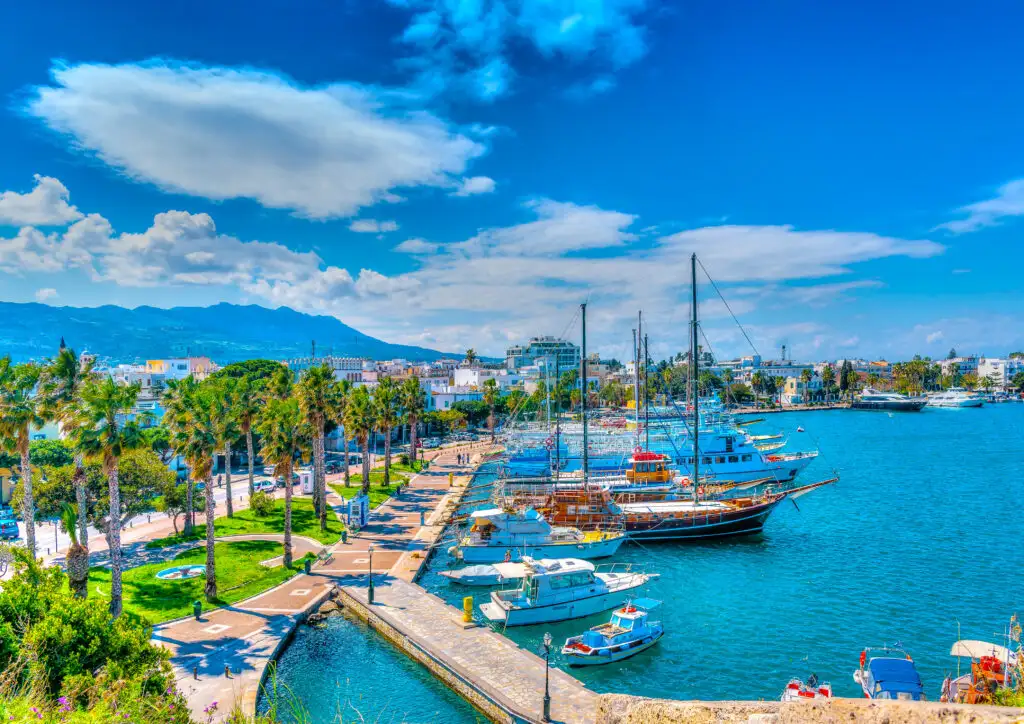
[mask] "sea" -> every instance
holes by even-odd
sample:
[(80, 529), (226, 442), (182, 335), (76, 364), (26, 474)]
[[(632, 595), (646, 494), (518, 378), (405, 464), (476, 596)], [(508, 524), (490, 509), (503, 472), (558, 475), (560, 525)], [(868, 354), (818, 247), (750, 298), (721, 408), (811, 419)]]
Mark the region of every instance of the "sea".
[[(798, 478), (803, 484), (839, 473), (840, 481), (777, 508), (760, 536), (715, 542), (626, 544), (611, 561), (632, 564), (659, 576), (642, 594), (663, 601), (658, 613), (667, 633), (656, 647), (618, 664), (569, 670), (594, 691), (683, 699), (777, 699), (790, 678), (814, 675), (832, 683), (837, 696), (861, 696), (852, 676), (863, 648), (897, 644), (913, 657), (930, 699), (938, 698), (943, 677), (958, 670), (949, 648), (960, 637), (1000, 642), (1012, 613), (1024, 613), (1024, 567), (1020, 537), (1024, 527), (1024, 404), (1006, 403), (971, 409), (933, 409), (904, 413), (839, 410), (770, 414), (749, 429), (755, 433), (779, 431), (787, 435), (787, 450), (819, 450), (819, 456)], [(345, 699), (357, 690), (371, 713), (382, 707), (404, 722), (476, 722), (475, 713), (423, 670), (356, 623), (334, 618), (326, 629), (303, 629), (281, 659), (278, 678), (315, 711), (312, 724), (327, 724), (334, 710), (320, 702), (325, 688)], [(606, 614), (556, 624), (511, 628), (504, 633), (525, 648), (538, 651), (545, 631), (558, 642), (609, 619)], [(486, 589), (465, 589), (438, 574), (455, 564), (442, 549), (431, 560), (420, 584), (457, 606), (468, 592), (485, 601)], [(494, 478), (495, 469), (487, 465), (477, 474), (476, 485)], [(551, 665), (569, 669), (557, 652)]]

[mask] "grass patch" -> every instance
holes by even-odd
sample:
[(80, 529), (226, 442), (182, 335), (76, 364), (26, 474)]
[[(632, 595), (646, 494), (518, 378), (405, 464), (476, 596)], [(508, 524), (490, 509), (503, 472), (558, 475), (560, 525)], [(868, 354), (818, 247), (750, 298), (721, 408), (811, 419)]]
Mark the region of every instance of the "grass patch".
[[(231, 519), (225, 516), (215, 519), (215, 536), (259, 534), (284, 534), (284, 502), (283, 497), (276, 500), (275, 514), (262, 518), (249, 509), (237, 510)], [(314, 539), (325, 545), (335, 544), (340, 539), (344, 524), (331, 513), (327, 514), (327, 529), (321, 532), (318, 519), (314, 516), (312, 499), (295, 497), (292, 501), (292, 534)], [(181, 542), (205, 540), (205, 523), (197, 526), (191, 535), (181, 534), (153, 540), (146, 544), (147, 549), (161, 548)]]
[[(371, 509), (376, 508), (394, 494), (395, 485), (385, 486), (371, 482), (369, 493), (369, 500)], [(354, 481), (350, 487), (345, 487), (343, 483), (331, 484), (330, 487), (341, 497), (348, 500), (358, 495), (361, 490), (361, 480), (358, 484)], [(371, 474), (371, 481), (374, 479)]]
[[(235, 541), (214, 544), (219, 597), (211, 602), (206, 601), (204, 594), (205, 579), (201, 577), (187, 580), (163, 581), (156, 578), (156, 573), (174, 565), (205, 563), (205, 548), (199, 547), (182, 552), (171, 561), (149, 564), (128, 570), (123, 573), (124, 610), (142, 617), (154, 624), (192, 614), (192, 601), (202, 600), (204, 611), (238, 602), (280, 584), (302, 570), (301, 559), (296, 560), (290, 570), (281, 566), (270, 568), (260, 565), (260, 561), (271, 559), (282, 554), (282, 544), (272, 541)], [(109, 600), (111, 575), (109, 569), (93, 568), (89, 576), (89, 595)]]

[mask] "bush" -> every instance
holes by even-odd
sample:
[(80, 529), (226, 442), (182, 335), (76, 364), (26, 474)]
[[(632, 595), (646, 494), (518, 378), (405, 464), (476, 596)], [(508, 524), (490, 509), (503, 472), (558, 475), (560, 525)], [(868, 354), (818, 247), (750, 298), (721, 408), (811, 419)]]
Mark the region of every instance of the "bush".
[(405, 466), (409, 466), (410, 462), (409, 454), (404, 452), (399, 455), (399, 464)]
[(256, 516), (267, 517), (274, 513), (276, 506), (276, 502), (274, 498), (268, 494), (263, 492), (257, 492), (250, 498), (250, 508)]

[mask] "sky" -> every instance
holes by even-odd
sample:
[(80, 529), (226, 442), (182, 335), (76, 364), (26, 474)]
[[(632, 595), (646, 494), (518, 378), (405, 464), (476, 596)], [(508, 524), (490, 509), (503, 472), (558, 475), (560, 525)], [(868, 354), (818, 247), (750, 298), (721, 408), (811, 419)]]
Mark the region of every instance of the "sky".
[(325, 314), (387, 341), (502, 356), (507, 345), (543, 334), (578, 336), (578, 304), (588, 302), (588, 345), (606, 357), (628, 358), (637, 310), (645, 312), (652, 356), (667, 356), (687, 347), (691, 253), (700, 259), (699, 304), (705, 342), (720, 358), (756, 352), (774, 358), (785, 343), (794, 359), (944, 357), (950, 349), (995, 356), (1024, 347), (1024, 291), (1021, 283), (1024, 219), (1024, 100), (1018, 39), (1024, 6), (1010, 2), (729, 3), (644, 0), (372, 0), (136, 3), (57, 1), (53, 3), (7, 3), (0, 17), (0, 300), (76, 306), (202, 306), (227, 301)]

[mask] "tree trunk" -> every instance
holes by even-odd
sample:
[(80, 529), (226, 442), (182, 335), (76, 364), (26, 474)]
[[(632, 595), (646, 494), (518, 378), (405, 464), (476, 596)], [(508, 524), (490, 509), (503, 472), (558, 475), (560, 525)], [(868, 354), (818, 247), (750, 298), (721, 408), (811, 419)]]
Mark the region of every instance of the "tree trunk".
[(314, 483), (314, 492), (318, 502), (318, 508), (320, 524), (320, 529), (324, 532), (327, 528), (326, 485), (325, 454), (325, 443), (323, 427), (322, 425), (317, 428), (317, 452), (314, 467), (314, 480), (319, 482)]
[(495, 409), (493, 405), (490, 408), (490, 412), (488, 420), (489, 425), (490, 429), (491, 439), (491, 444), (495, 443), (495, 434), (496, 436), (495, 427)]
[(313, 485), (312, 500), (315, 517), (319, 519), (321, 514), (319, 488), (320, 483), (319, 468), (319, 462), (321, 454), (320, 450), (322, 430), (314, 434), (312, 441), (312, 447), (311, 468), (313, 479)]
[(231, 443), (229, 441), (225, 443), (224, 453), (225, 461), (225, 477), (226, 499), (226, 513), (229, 518), (233, 517), (233, 509), (231, 485)]
[(343, 431), (344, 462), (344, 481), (345, 487), (350, 487), (351, 482), (350, 478), (349, 461), (349, 439), (346, 431)]
[(178, 536), (179, 532), (177, 524), (177, 520), (178, 514), (170, 514), (170, 518), (171, 518), (175, 536)]
[(78, 510), (79, 544), (88, 552), (88, 530), (86, 484), (86, 479), (82, 453), (76, 453), (74, 460), (75, 470), (73, 480), (75, 491)]
[(69, 587), (74, 596), (83, 599), (87, 597), (89, 565), (88, 551), (80, 543), (72, 542), (67, 551), (65, 562), (67, 571)]
[(369, 448), (369, 436), (363, 437), (362, 446), (362, 494), (368, 495), (370, 484), (370, 471)]
[(292, 487), (291, 483), (292, 471), (292, 467), (290, 463), (286, 470), (285, 501), (283, 545), (284, 549), (283, 559), (283, 563), (286, 568), (292, 567)]
[(254, 469), (255, 461), (252, 430), (250, 427), (246, 432), (248, 466), (249, 486), (249, 496), (250, 498), (255, 494), (254, 481)]
[(111, 599), (109, 609), (112, 617), (116, 618), (122, 613), (122, 570), (120, 532), (120, 497), (117, 461), (115, 460), (108, 473), (109, 495), (109, 512), (108, 535), (111, 575)]
[[(32, 476), (27, 443), (21, 452), (20, 468), (23, 490), (23, 499), (22, 512), (26, 533), (26, 547), (34, 559), (36, 555), (35, 528), (35, 512), (32, 488)], [(28, 433), (26, 429), (26, 439), (28, 439)]]
[(414, 470), (417, 459), (418, 453), (417, 444), (418, 430), (417, 432), (418, 420), (415, 416), (410, 416), (409, 424), (410, 436), (410, 460), (411, 466)]
[(206, 543), (206, 569), (205, 594), (208, 601), (213, 601), (217, 595), (217, 587), (215, 565), (215, 534), (214, 530), (215, 516), (215, 508), (212, 470), (207, 480), (205, 489)]
[(194, 525), (194, 517), (193, 482), (190, 476), (186, 482), (186, 507), (184, 525), (184, 533), (187, 535), (192, 533)]
[(390, 485), (391, 448), (391, 428), (384, 429), (385, 445), (385, 455), (384, 478), (384, 485), (386, 486)]

